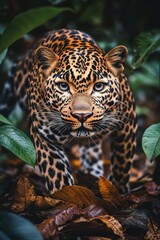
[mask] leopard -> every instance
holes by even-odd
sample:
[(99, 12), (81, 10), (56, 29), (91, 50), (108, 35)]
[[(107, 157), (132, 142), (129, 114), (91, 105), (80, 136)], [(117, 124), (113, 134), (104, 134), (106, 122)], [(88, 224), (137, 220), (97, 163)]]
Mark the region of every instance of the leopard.
[(80, 161), (82, 172), (98, 177), (104, 176), (104, 162), (102, 156), (102, 140), (109, 136), (112, 156), (110, 162), (110, 173), (108, 177), (111, 182), (116, 185), (120, 193), (125, 194), (130, 191), (130, 172), (136, 145), (136, 138), (137, 124), (135, 108), (135, 101), (124, 67), (127, 58), (128, 52), (127, 48), (123, 45), (116, 46), (105, 53), (91, 36), (84, 32), (73, 29), (61, 29), (48, 32), (34, 44), (34, 45), (18, 63), (12, 67), (8, 79), (4, 85), (3, 96), (3, 100), (0, 106), (0, 112), (7, 117), (17, 102), (27, 113), (29, 117), (30, 129), (30, 134), (33, 141), (36, 152), (36, 161), (44, 180), (46, 188), (52, 194), (66, 186), (74, 185), (75, 181), (72, 173), (69, 158), (65, 151), (65, 145), (70, 141), (78, 141), (81, 156)]

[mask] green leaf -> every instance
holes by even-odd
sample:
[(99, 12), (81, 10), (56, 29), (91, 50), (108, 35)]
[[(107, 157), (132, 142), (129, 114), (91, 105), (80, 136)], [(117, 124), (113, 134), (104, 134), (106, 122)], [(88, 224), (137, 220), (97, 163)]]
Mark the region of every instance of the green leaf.
[(0, 115), (0, 122), (3, 122), (1, 123), (12, 125), (12, 123), (6, 118), (1, 114)]
[(160, 154), (160, 123), (152, 125), (148, 128), (147, 128), (143, 135), (142, 142), (142, 146), (145, 153), (150, 160), (152, 160), (159, 156)]
[(133, 90), (135, 94), (139, 94), (138, 93), (141, 88), (143, 88), (143, 90), (148, 87), (159, 87), (159, 73), (160, 67), (158, 62), (154, 61), (150, 62), (144, 63), (140, 70), (141, 71), (133, 71), (130, 75), (130, 82)]
[(154, 30), (156, 31), (149, 32), (145, 32), (140, 34), (136, 40), (135, 49), (135, 54), (133, 58), (132, 65), (131, 64), (132, 69), (134, 69), (138, 68), (141, 64), (145, 62), (150, 54), (155, 51), (160, 50), (160, 30)]
[(28, 136), (27, 136), (21, 131), (15, 127), (10, 125), (5, 125), (1, 127), (0, 128), (0, 145), (1, 145), (9, 150), (21, 159), (27, 163), (33, 166), (35, 165), (36, 155), (34, 147), (31, 141)]
[(22, 37), (25, 34), (29, 32), (47, 21), (56, 16), (64, 11), (71, 10), (68, 8), (48, 7), (42, 7), (34, 9), (22, 13), (18, 15), (9, 23), (4, 31), (0, 37), (0, 52), (1, 52), (7, 48), (18, 39)]
[(7, 53), (8, 49), (6, 49), (1, 52), (3, 53), (0, 53), (0, 64), (1, 64), (5, 57)]
[(38, 230), (32, 223), (25, 219), (13, 213), (7, 212), (2, 211), (1, 213), (0, 211), (0, 234), (1, 240), (29, 240), (34, 239), (39, 240), (43, 240), (43, 238), (39, 231)]

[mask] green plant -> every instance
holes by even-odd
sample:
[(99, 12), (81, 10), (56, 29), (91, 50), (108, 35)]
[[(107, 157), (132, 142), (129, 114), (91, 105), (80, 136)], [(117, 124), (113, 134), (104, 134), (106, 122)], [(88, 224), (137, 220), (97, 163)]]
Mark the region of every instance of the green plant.
[(160, 29), (149, 32), (144, 32), (139, 35), (135, 40), (134, 55), (132, 61), (131, 67), (133, 70), (141, 66), (147, 59), (150, 55), (152, 53), (158, 51), (160, 51)]
[(27, 33), (54, 17), (63, 12), (63, 11), (70, 10), (69, 8), (48, 7), (47, 7), (42, 7), (38, 8), (32, 9), (31, 10), (18, 14), (7, 26), (3, 32), (0, 36), (0, 63), (1, 63), (6, 55), (7, 51), (7, 48), (17, 40)]
[(143, 136), (142, 141), (142, 145), (143, 149), (149, 160), (151, 160), (151, 161), (158, 157), (160, 154), (160, 123), (156, 124), (154, 124), (147, 128), (144, 133)]
[[(141, 33), (136, 39), (135, 42), (135, 49), (134, 55), (132, 60), (131, 69), (135, 70), (136, 69), (140, 67), (144, 70), (138, 73), (137, 72), (131, 76), (132, 84), (135, 91), (136, 92), (140, 86), (141, 85), (146, 86), (144, 85), (159, 87), (159, 70), (160, 72), (159, 65), (158, 66), (156, 62), (149, 63), (145, 63), (150, 55), (155, 52), (159, 52), (160, 50), (160, 30), (153, 30), (155, 31)], [(144, 133), (142, 139), (142, 147), (146, 155), (151, 161), (158, 157), (160, 154), (160, 123), (156, 124), (154, 124), (147, 128)]]
[(28, 136), (18, 129), (11, 124), (9, 120), (4, 117), (4, 116), (0, 114), (0, 123), (1, 121), (0, 130), (0, 145), (6, 148), (16, 155), (18, 157), (27, 163), (33, 166), (35, 165), (36, 157), (36, 153), (33, 145), (31, 141)]
[(159, 87), (159, 81), (160, 65), (158, 60), (157, 62), (157, 58), (151, 58), (151, 55), (157, 53), (157, 55), (160, 54), (160, 29), (159, 29), (149, 32), (143, 32), (136, 37), (134, 44), (133, 51), (133, 55), (129, 56), (130, 60), (129, 68), (130, 70), (130, 79), (132, 88), (136, 96), (139, 90), (145, 87)]

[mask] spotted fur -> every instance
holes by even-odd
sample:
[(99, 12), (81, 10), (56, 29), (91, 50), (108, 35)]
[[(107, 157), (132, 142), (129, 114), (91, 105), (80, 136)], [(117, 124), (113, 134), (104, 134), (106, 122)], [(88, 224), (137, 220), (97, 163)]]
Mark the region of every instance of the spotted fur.
[[(10, 84), (6, 84), (10, 93), (7, 101), (11, 103), (10, 98), (16, 95), (19, 102), (22, 107), (28, 109), (30, 121), (30, 132), (36, 149), (37, 157), (37, 162), (44, 178), (47, 188), (51, 193), (65, 186), (74, 184), (74, 180), (71, 172), (67, 156), (64, 151), (64, 145), (73, 138), (79, 139), (81, 150), (81, 161), (83, 171), (98, 176), (103, 175), (103, 166), (101, 145), (102, 139), (106, 136), (111, 136), (111, 145), (112, 153), (110, 178), (117, 186), (120, 192), (126, 193), (129, 188), (129, 173), (136, 144), (136, 131), (137, 127), (136, 123), (135, 104), (127, 79), (123, 72), (124, 68), (124, 64), (127, 57), (127, 49), (123, 46), (118, 46), (105, 54), (90, 36), (80, 31), (62, 29), (62, 30), (50, 32), (35, 45), (35, 46), (14, 69), (10, 78)], [(13, 100), (11, 104), (1, 104), (1, 112), (8, 113), (15, 103)]]

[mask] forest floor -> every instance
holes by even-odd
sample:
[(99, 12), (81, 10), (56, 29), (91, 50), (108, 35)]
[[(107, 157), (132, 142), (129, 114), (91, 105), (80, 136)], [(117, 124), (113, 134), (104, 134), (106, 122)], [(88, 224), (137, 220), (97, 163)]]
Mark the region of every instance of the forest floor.
[[(76, 240), (77, 239), (91, 240), (120, 239), (139, 240), (143, 239), (148, 240), (156, 240), (160, 239), (160, 185), (155, 184), (152, 179), (155, 170), (155, 166), (145, 159), (144, 154), (137, 156), (136, 154), (131, 174), (131, 193), (126, 196), (121, 196), (113, 184), (103, 177), (98, 179), (90, 175), (84, 174), (79, 170), (79, 160), (72, 160), (73, 171), (76, 183), (76, 186), (68, 186), (57, 192), (52, 196), (45, 190), (43, 182), (37, 169), (37, 171), (17, 159), (9, 159), (1, 164), (0, 169), (1, 174), (0, 179), (1, 189), (1, 204), (0, 210), (6, 210), (17, 214), (31, 221), (39, 230), (42, 234), (44, 239), (53, 239), (57, 240), (62, 239)], [(105, 168), (108, 169), (109, 165), (109, 161), (105, 159)]]

